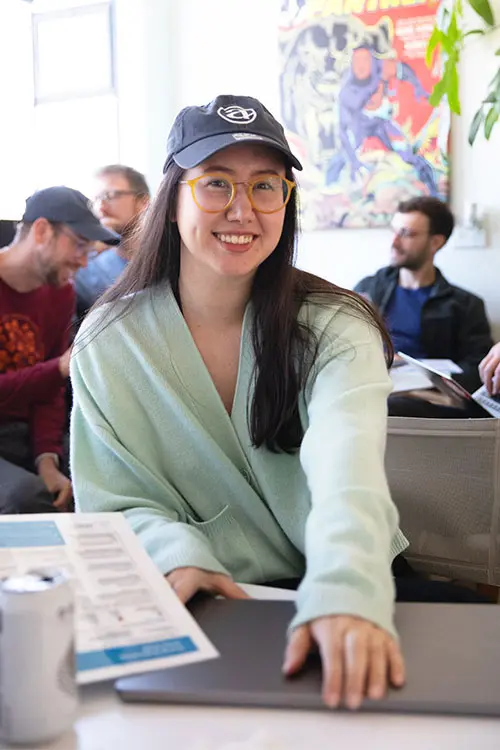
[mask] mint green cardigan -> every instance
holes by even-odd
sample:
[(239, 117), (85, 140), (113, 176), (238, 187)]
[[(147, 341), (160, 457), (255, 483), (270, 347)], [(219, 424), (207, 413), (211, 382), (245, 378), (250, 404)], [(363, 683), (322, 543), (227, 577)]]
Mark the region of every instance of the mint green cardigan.
[(74, 404), (71, 423), (71, 467), (78, 511), (123, 511), (150, 556), (164, 574), (184, 565), (230, 574), (236, 581), (256, 583), (301, 576), (294, 626), (326, 614), (349, 614), (363, 617), (393, 633), (394, 586), (390, 566), (393, 558), (408, 544), (398, 528), (398, 515), (389, 493), (384, 468), (387, 396), (391, 389), (378, 332), (362, 319), (335, 306), (304, 305), (301, 314), (314, 328), (320, 340), (318, 358), (300, 398), (300, 414), (305, 432), (300, 451), (290, 456), (252, 447), (247, 418), (254, 360), (251, 341), (252, 311), (248, 304), (243, 325), (238, 378), (231, 416), (226, 412), (169, 287), (163, 286), (136, 295), (131, 311), (106, 327), (106, 307), (88, 317), (79, 333), (71, 363)]

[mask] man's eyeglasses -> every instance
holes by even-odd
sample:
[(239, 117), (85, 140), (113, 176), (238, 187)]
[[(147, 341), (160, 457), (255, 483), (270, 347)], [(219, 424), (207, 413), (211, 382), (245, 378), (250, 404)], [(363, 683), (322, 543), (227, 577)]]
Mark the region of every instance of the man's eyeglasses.
[(77, 256), (81, 258), (84, 257), (91, 259), (99, 255), (95, 249), (95, 242), (83, 238), (76, 235), (68, 228), (62, 226), (57, 229), (57, 234), (63, 234), (74, 242), (74, 251)]
[(227, 210), (231, 205), (236, 197), (237, 185), (245, 185), (249, 200), (255, 211), (269, 215), (280, 210), (289, 202), (295, 183), (278, 175), (264, 175), (253, 181), (235, 182), (224, 175), (218, 174), (205, 174), (190, 180), (180, 180), (178, 184), (185, 184), (190, 187), (193, 199), (197, 206), (203, 211), (209, 213), (218, 213)]
[(392, 227), (391, 228), (392, 233), (401, 239), (412, 239), (417, 237), (421, 235), (427, 235), (430, 234), (426, 231), (418, 231), (409, 229), (404, 227), (399, 229)]
[(128, 195), (132, 195), (136, 196), (139, 194), (135, 191), (129, 190), (111, 190), (102, 192), (95, 196), (93, 200), (94, 204), (100, 202), (111, 202), (117, 200), (122, 197)]

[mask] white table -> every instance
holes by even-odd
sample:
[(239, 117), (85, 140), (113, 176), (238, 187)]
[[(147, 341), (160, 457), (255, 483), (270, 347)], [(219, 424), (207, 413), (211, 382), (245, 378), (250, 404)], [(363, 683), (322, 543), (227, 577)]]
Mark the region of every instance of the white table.
[[(455, 750), (498, 750), (500, 746), (500, 720), (380, 714), (201, 707), (188, 707), (122, 703), (114, 692), (112, 682), (84, 687), (81, 692), (82, 699), (79, 716), (72, 731), (51, 745), (43, 746), (38, 750), (331, 750), (335, 748), (341, 750)], [(248, 593), (257, 598), (293, 599), (294, 593), (248, 585)]]
[(500, 746), (500, 720), (370, 714), (356, 714), (221, 708), (206, 708), (124, 704), (115, 696), (111, 683), (97, 686), (90, 686), (84, 690), (81, 711), (73, 732), (43, 750), (331, 750), (335, 748), (351, 750), (464, 750), (497, 750)]

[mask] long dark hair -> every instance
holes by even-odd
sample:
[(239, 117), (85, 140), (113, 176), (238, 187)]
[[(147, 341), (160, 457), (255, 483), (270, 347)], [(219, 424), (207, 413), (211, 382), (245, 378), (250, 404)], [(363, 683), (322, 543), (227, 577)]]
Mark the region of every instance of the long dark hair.
[[(318, 340), (312, 329), (299, 320), (299, 310), (308, 298), (320, 304), (341, 304), (354, 314), (368, 321), (379, 331), (385, 347), (388, 365), (392, 362), (393, 350), (390, 338), (378, 313), (359, 295), (294, 267), (298, 221), (298, 197), (295, 189), (285, 211), (283, 230), (277, 247), (259, 267), (254, 278), (251, 294), (254, 312), (253, 345), (255, 354), (254, 393), (248, 412), (250, 434), (255, 447), (266, 446), (270, 451), (293, 453), (299, 448), (303, 436), (298, 407), (300, 391), (304, 386), (318, 350)], [(127, 314), (134, 302), (134, 293), (168, 282), (178, 300), (181, 238), (173, 214), (177, 201), (178, 183), (185, 171), (172, 162), (167, 168), (164, 178), (139, 230), (138, 249), (118, 281), (99, 299), (94, 308), (109, 304), (101, 324)], [(115, 313), (117, 303), (130, 294), (128, 303)], [(291, 170), (287, 170), (286, 178), (294, 179)]]

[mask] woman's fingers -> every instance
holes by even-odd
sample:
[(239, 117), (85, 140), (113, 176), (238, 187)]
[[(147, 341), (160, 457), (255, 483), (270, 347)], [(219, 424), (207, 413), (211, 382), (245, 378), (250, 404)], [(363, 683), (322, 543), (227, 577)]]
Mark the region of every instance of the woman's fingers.
[(285, 674), (290, 675), (294, 674), (302, 668), (312, 647), (313, 643), (309, 625), (302, 625), (293, 630), (288, 639), (287, 646), (285, 652), (284, 660), (282, 669)]
[(312, 623), (312, 629), (321, 654), (323, 676), (322, 687), (322, 693), (325, 704), (331, 707), (337, 707), (342, 699), (344, 676), (344, 641), (345, 627), (343, 622), (346, 618), (338, 617), (336, 618), (320, 618)]
[(197, 591), (201, 590), (213, 594), (218, 594), (227, 598), (238, 599), (246, 599), (250, 598), (243, 589), (236, 584), (232, 579), (225, 575), (211, 572), (192, 567), (184, 567), (172, 571), (166, 578), (181, 601), (185, 603), (191, 599)]
[(401, 687), (404, 685), (406, 678), (406, 673), (404, 661), (399, 644), (394, 639), (390, 638), (387, 645), (389, 664), (389, 672), (390, 682), (396, 687)]
[(322, 659), (323, 679), (323, 698), (325, 703), (334, 708), (342, 702), (349, 708), (354, 709), (360, 706), (365, 696), (377, 700), (385, 695), (389, 681), (396, 686), (403, 686), (405, 679), (404, 661), (398, 644), (389, 634), (371, 623), (359, 618), (344, 616), (334, 616), (317, 619), (310, 624), (310, 630), (319, 647)]
[(381, 699), (386, 693), (388, 678), (388, 659), (387, 642), (385, 634), (380, 631), (375, 631), (372, 635), (369, 644), (370, 653), (368, 663), (367, 688), (366, 692), (369, 698), (373, 700)]
[(345, 683), (344, 692), (346, 705), (351, 709), (355, 709), (360, 706), (365, 694), (370, 651), (369, 646), (369, 642), (366, 631), (358, 629), (347, 631), (344, 642)]
[(208, 589), (211, 593), (218, 594), (226, 598), (235, 599), (250, 599), (251, 597), (239, 586), (231, 579), (227, 576), (223, 575), (211, 575), (209, 580), (207, 581)]
[(167, 580), (178, 597), (184, 604), (188, 602), (200, 588), (198, 577), (189, 569), (184, 570), (180, 569), (174, 571), (166, 577)]

